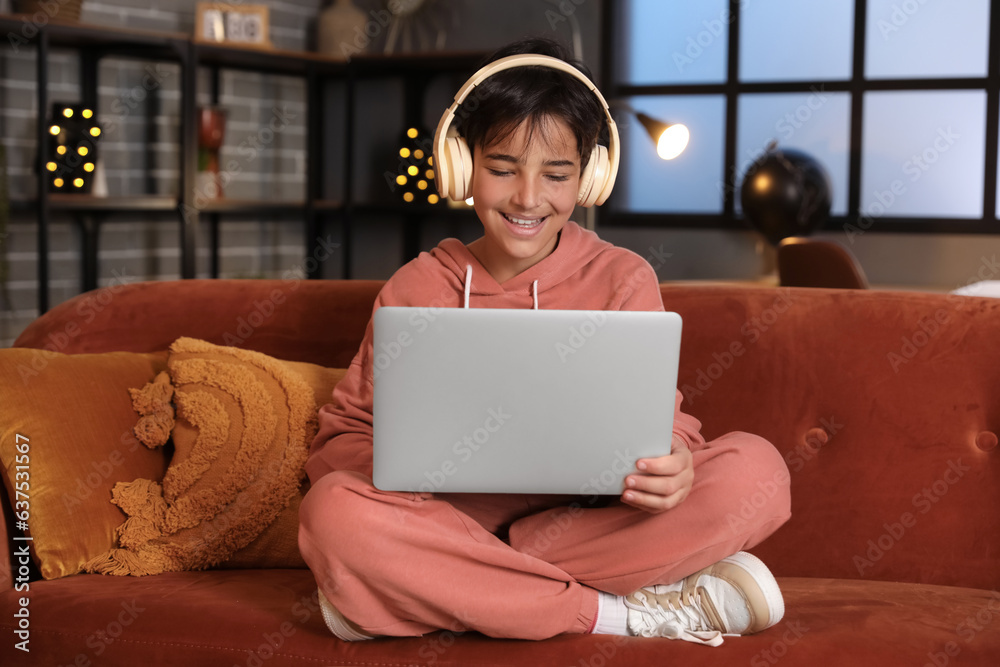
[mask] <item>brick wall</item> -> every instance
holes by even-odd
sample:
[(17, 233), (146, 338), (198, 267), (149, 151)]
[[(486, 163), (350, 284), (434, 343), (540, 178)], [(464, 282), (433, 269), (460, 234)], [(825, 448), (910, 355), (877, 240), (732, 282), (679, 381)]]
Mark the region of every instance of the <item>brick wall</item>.
[[(180, 71), (178, 65), (109, 57), (102, 61), (99, 73), (99, 117), (107, 129), (99, 144), (100, 157), (109, 195), (170, 194), (178, 192), (178, 122)], [(241, 167), (226, 186), (227, 197), (298, 199), (304, 197), (306, 99), (301, 79), (224, 70), (220, 79), (220, 101), (229, 114), (222, 164), (235, 159)], [(433, 22), (447, 31), (446, 49), (473, 51), (489, 50), (526, 34), (547, 34), (569, 43), (569, 16), (583, 27), (584, 59), (596, 70), (600, 1), (509, 0), (499, 3), (476, 0), (439, 0), (427, 8)], [(98, 283), (179, 279), (179, 226), (173, 213), (149, 215), (117, 214), (105, 218), (100, 226)], [(5, 151), (10, 198), (27, 199), (35, 196), (36, 62), (33, 47), (12, 48), (6, 35), (0, 50), (0, 133)], [(300, 218), (263, 215), (249, 216), (223, 215), (220, 230), (220, 273), (222, 277), (277, 277), (305, 266), (305, 229)], [(381, 173), (394, 154), (395, 132), (384, 128), (398, 126), (402, 103), (400, 83), (376, 82), (358, 89), (360, 149), (355, 153), (355, 193), (371, 199), (385, 196)], [(37, 314), (37, 239), (33, 214), (23, 209), (12, 212), (0, 258), (8, 263), (9, 277), (0, 294), (0, 347), (9, 345)], [(192, 34), (197, 0), (85, 0), (81, 21), (101, 25)], [(401, 264), (403, 224), (399, 217), (371, 214), (353, 228), (351, 249), (353, 278), (386, 278)], [(73, 216), (59, 212), (52, 220), (50, 238), (50, 307), (81, 292), (80, 234)], [(314, 21), (327, 0), (253, 0), (270, 8), (270, 39), (277, 48), (300, 50), (311, 48)], [(70, 50), (53, 50), (49, 61), (49, 101), (78, 101), (78, 56)], [(469, 241), (482, 233), (478, 224), (431, 221), (420, 230), (421, 247), (430, 248), (447, 235)], [(325, 154), (338, 155), (344, 116), (339, 106), (340, 84), (332, 83), (324, 92), (329, 132), (323, 148)], [(426, 106), (425, 125), (432, 130), (461, 80), (436, 81)], [(261, 134), (279, 108), (289, 123), (251, 158), (241, 147), (264, 138)], [(334, 162), (323, 167), (324, 197), (341, 198), (344, 166)], [(198, 277), (209, 277), (208, 224), (202, 224), (198, 242)], [(322, 276), (340, 277), (344, 253), (334, 255), (322, 265)], [(198, 104), (210, 102), (208, 70), (200, 72)], [(387, 30), (378, 29), (365, 50), (381, 52)], [(384, 0), (353, 0), (365, 12), (382, 10)], [(335, 223), (320, 231), (330, 244), (343, 241)], [(0, 0), (0, 12), (10, 12), (11, 0)]]
[[(98, 116), (105, 131), (99, 142), (99, 154), (109, 195), (174, 194), (178, 192), (180, 69), (175, 63), (108, 57), (100, 64)], [(223, 70), (220, 79), (220, 102), (228, 114), (222, 164), (235, 159), (240, 167), (225, 187), (227, 197), (299, 200), (305, 196), (306, 96), (304, 82), (298, 78)], [(99, 286), (115, 281), (166, 280), (179, 278), (179, 227), (175, 213), (151, 214), (115, 214), (101, 218), (99, 244)], [(5, 147), (9, 194), (12, 201), (35, 197), (36, 61), (34, 47), (11, 48), (7, 43), (0, 52), (0, 136)], [(273, 277), (303, 265), (305, 236), (302, 221), (296, 217), (223, 215), (220, 230), (220, 274), (224, 277)], [(3, 250), (9, 276), (0, 298), (0, 346), (7, 346), (37, 314), (37, 235), (33, 212), (13, 207)], [(80, 21), (101, 25), (186, 33), (193, 32), (195, 0), (161, 3), (144, 0), (86, 1)], [(50, 305), (57, 304), (81, 291), (80, 233), (73, 215), (55, 213), (50, 234)], [(272, 43), (280, 49), (303, 50), (311, 43), (311, 27), (323, 0), (291, 2), (269, 1)], [(49, 101), (79, 102), (77, 53), (54, 48), (49, 61)], [(208, 235), (203, 223), (198, 256), (198, 277), (209, 277)], [(208, 70), (199, 72), (198, 104), (210, 104)], [(261, 134), (277, 112), (283, 115), (280, 132)], [(323, 270), (330, 275), (339, 275), (339, 259)], [(10, 2), (0, 4), (0, 11), (9, 11)]]

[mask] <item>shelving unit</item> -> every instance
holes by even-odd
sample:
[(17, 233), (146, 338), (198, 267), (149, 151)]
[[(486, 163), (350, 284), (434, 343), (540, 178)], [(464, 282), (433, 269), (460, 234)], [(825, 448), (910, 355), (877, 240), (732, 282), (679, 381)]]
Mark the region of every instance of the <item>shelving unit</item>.
[[(208, 224), (212, 278), (219, 275), (219, 228), (225, 215), (283, 215), (303, 223), (305, 258), (317, 251), (319, 235), (324, 226), (334, 220), (341, 224), (344, 247), (343, 277), (351, 277), (350, 232), (354, 219), (373, 213), (390, 213), (404, 218), (404, 255), (417, 254), (420, 224), (428, 214), (458, 217), (469, 214), (444, 208), (410, 207), (383, 202), (353, 202), (350, 162), (356, 149), (353, 130), (355, 122), (354, 89), (360, 80), (378, 77), (402, 77), (406, 82), (407, 118), (422, 104), (425, 83), (440, 73), (471, 71), (483, 54), (469, 53), (386, 56), (358, 56), (346, 64), (312, 53), (196, 42), (189, 35), (51, 22), (29, 36), (22, 33), (25, 24), (18, 15), (0, 15), (0, 31), (18, 36), (37, 50), (37, 161), (47, 154), (49, 138), (44, 120), (49, 106), (47, 66), (51, 47), (72, 49), (79, 53), (81, 102), (97, 107), (97, 68), (101, 59), (110, 55), (176, 63), (180, 67), (179, 190), (175, 195), (152, 194), (128, 197), (100, 197), (49, 192), (45, 175), (37, 162), (37, 200), (11, 202), (14, 210), (34, 210), (37, 216), (38, 280), (38, 310), (45, 313), (49, 306), (49, 221), (54, 212), (71, 213), (82, 232), (82, 287), (84, 291), (97, 287), (99, 231), (101, 223), (110, 216), (127, 213), (159, 218), (172, 215), (179, 224), (181, 278), (195, 278), (198, 233), (202, 224)], [(199, 68), (209, 68), (212, 102), (219, 101), (219, 73), (227, 69), (300, 77), (305, 81), (307, 94), (305, 198), (291, 201), (230, 199), (199, 200), (196, 191), (197, 159), (197, 77)], [(331, 80), (347, 83), (343, 100), (346, 122), (340, 159), (344, 160), (343, 198), (329, 198), (323, 193), (324, 135), (329, 130), (324, 120), (324, 89)], [(306, 262), (311, 279), (319, 276), (318, 264)]]
[[(404, 84), (403, 105), (404, 127), (419, 125), (425, 100), (426, 90), (432, 78), (442, 74), (470, 75), (486, 53), (458, 53), (454, 54), (428, 54), (395, 56), (371, 55), (355, 58), (349, 71), (347, 136), (349, 151), (346, 164), (351, 165), (356, 147), (349, 130), (356, 125), (354, 92), (358, 82), (384, 78), (402, 77)], [(348, 223), (346, 229), (350, 229), (351, 222), (372, 215), (390, 215), (400, 219), (402, 227), (402, 243), (404, 259), (414, 257), (419, 253), (421, 223), (430, 216), (458, 223), (464, 220), (471, 220), (475, 217), (471, 210), (450, 208), (446, 205), (408, 204), (395, 200), (372, 202), (354, 202), (352, 188), (347, 183), (345, 208)], [(400, 128), (396, 131), (401, 135), (404, 128)], [(435, 128), (424, 128), (432, 132)]]

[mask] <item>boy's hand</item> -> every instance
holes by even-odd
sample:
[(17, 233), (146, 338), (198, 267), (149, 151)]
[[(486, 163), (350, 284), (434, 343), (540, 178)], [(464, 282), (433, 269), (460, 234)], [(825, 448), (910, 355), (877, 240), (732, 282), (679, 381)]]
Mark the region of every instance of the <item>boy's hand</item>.
[(687, 496), (694, 482), (693, 456), (685, 444), (675, 437), (672, 442), (672, 454), (660, 457), (639, 459), (636, 465), (637, 471), (628, 475), (625, 479), (625, 489), (621, 498), (623, 503), (651, 513), (658, 513), (671, 509), (681, 503)]

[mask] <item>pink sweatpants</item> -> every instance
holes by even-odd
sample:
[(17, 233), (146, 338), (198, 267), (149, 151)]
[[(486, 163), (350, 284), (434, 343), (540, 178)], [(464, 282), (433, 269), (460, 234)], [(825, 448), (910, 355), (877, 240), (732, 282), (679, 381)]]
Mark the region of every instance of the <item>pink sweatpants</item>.
[(783, 459), (772, 445), (758, 436), (737, 432), (722, 437), (693, 452), (695, 475), (692, 491), (680, 505), (660, 514), (651, 514), (619, 503), (583, 497), (489, 494), (443, 494), (424, 499), (416, 494), (379, 491), (360, 473), (340, 471), (322, 476), (308, 492), (300, 509), (299, 548), (328, 601), (369, 635), (413, 636), (441, 629), (456, 631), (475, 630), (494, 637), (541, 639), (564, 633), (586, 633), (597, 616), (597, 590), (624, 596), (646, 585), (671, 583), (765, 539), (790, 517), (789, 475)]

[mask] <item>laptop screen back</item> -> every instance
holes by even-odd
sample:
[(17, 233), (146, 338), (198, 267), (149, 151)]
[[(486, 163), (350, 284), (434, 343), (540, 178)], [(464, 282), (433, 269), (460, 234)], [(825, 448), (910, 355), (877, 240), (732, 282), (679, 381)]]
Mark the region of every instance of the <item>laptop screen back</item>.
[(494, 492), (580, 494), (621, 494), (624, 475), (633, 472), (636, 459), (670, 453), (682, 321), (676, 313), (650, 312), (382, 307), (374, 315), (374, 484), (384, 490), (431, 492)]

